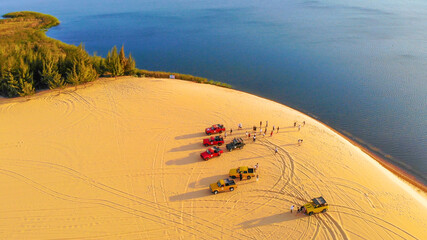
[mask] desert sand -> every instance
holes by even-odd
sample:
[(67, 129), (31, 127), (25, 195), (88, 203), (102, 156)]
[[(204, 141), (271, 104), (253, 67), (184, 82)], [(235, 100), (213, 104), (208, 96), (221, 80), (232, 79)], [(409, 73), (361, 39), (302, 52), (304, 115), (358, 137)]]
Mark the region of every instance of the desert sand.
[[(116, 79), (102, 79), (85, 86), (45, 92), (29, 98), (0, 99), (0, 239), (423, 239), (427, 239), (427, 200), (424, 192), (415, 189), (385, 169), (371, 157), (323, 124), (289, 107), (246, 93), (214, 86), (176, 80), (140, 78), (120, 78)], [(227, 135), (226, 143), (234, 137), (243, 137), (247, 144), (242, 150), (226, 151), (219, 157), (206, 161), (201, 160), (199, 154), (207, 149), (201, 143), (206, 136), (203, 129), (219, 122), (234, 132)], [(236, 180), (238, 188), (234, 191), (213, 195), (209, 190), (209, 184), (227, 176), (229, 169), (241, 166), (252, 166), (259, 162), (259, 180)], [(310, 216), (290, 212), (290, 205), (298, 206), (317, 196), (323, 196), (330, 205), (329, 212)], [(262, 120), (264, 126), (268, 119), (268, 131), (265, 137), (258, 135), (255, 143), (245, 137), (245, 133)], [(279, 133), (270, 134), (273, 125), (280, 128)], [(301, 131), (293, 127), (294, 121), (301, 126)], [(297, 143), (297, 139), (304, 139), (300, 147)], [(236, 129), (240, 122), (244, 130)]]

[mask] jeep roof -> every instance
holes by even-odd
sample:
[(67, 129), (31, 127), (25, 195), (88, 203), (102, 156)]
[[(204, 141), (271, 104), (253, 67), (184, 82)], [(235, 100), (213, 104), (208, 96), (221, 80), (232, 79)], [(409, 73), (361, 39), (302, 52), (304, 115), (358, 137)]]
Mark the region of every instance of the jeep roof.
[(323, 197), (319, 197), (317, 198), (313, 198), (312, 200), (315, 205), (322, 205), (326, 204), (326, 202)]

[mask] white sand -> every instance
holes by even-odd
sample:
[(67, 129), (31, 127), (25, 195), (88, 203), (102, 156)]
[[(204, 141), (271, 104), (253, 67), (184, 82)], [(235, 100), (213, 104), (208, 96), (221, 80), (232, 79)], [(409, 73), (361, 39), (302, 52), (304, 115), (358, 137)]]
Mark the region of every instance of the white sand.
[[(383, 168), (373, 159), (325, 126), (303, 114), (280, 104), (239, 91), (175, 80), (122, 78), (117, 80), (101, 80), (76, 91), (72, 88), (40, 94), (28, 101), (24, 99), (0, 100), (0, 239), (250, 239), (427, 239), (427, 198)], [(242, 136), (261, 120), (269, 122), (268, 135), (264, 138), (258, 134), (256, 144), (248, 140), (246, 147), (207, 161), (201, 160), (199, 154), (207, 148), (201, 145), (205, 128), (216, 123), (222, 123), (233, 130), (233, 136)], [(234, 191), (214, 195), (209, 192), (208, 185), (226, 177), (230, 168), (246, 165), (252, 166), (258, 162), (260, 166), (259, 182), (254, 180), (236, 181), (239, 187)], [(289, 209), (292, 204), (299, 205), (314, 197), (322, 196), (331, 204), (328, 213), (311, 216), (290, 214)], [(294, 121), (307, 121), (300, 131), (292, 126)], [(280, 126), (280, 133), (269, 136), (273, 125)], [(237, 131), (238, 123), (243, 123), (244, 130)], [(298, 138), (304, 139), (301, 146), (296, 145)], [(280, 149), (278, 154), (273, 154), (276, 146)]]

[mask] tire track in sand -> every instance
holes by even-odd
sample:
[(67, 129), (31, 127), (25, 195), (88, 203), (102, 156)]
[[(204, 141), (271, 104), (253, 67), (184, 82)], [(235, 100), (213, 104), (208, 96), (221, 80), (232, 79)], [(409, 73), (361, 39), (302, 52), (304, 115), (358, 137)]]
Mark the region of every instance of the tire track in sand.
[[(85, 182), (89, 185), (111, 194), (145, 206), (165, 213), (180, 219), (182, 212), (178, 210), (171, 208), (155, 202), (147, 200), (142, 198), (123, 191), (109, 186), (96, 181), (75, 170), (68, 167), (57, 164), (47, 162), (27, 160), (16, 160), (30, 163), (37, 164), (49, 167), (55, 170), (67, 173), (67, 174), (72, 176)], [(177, 221), (173, 221), (175, 223), (191, 229), (202, 229), (199, 232), (205, 233), (202, 228), (204, 227), (213, 230), (213, 233), (220, 233), (226, 236), (232, 237), (236, 239), (242, 239), (253, 238), (243, 233), (236, 235), (233, 230), (227, 227), (220, 227), (215, 223), (208, 220), (184, 212), (184, 216), (191, 220), (193, 217), (195, 222), (197, 223), (197, 227), (187, 226), (189, 225), (184, 225)], [(172, 221), (163, 217), (155, 216), (158, 218), (156, 222), (164, 220), (167, 221)], [(111, 201), (101, 199), (104, 201), (110, 202)], [(216, 235), (211, 237), (216, 239)], [(133, 209), (125, 206), (123, 207)], [(113, 204), (121, 205), (117, 203)], [(140, 211), (135, 209), (133, 210)]]
[[(31, 186), (39, 191), (51, 196), (62, 200), (74, 202), (100, 205), (117, 210), (123, 212), (155, 222), (162, 219), (162, 218), (153, 214), (150, 214), (134, 208), (128, 207), (124, 205), (118, 203), (103, 199), (87, 199), (69, 195), (61, 193), (51, 189), (28, 178), (18, 173), (4, 169), (0, 169), (0, 174), (6, 175), (21, 181)], [(201, 233), (202, 238), (204, 239), (203, 234), (204, 232), (193, 227), (189, 226), (176, 226), (186, 232), (192, 235), (196, 235), (195, 231)], [(179, 222), (173, 221), (169, 221), (174, 224), (181, 225)], [(191, 229), (192, 231), (187, 230), (187, 228)], [(166, 226), (168, 224), (161, 223)]]

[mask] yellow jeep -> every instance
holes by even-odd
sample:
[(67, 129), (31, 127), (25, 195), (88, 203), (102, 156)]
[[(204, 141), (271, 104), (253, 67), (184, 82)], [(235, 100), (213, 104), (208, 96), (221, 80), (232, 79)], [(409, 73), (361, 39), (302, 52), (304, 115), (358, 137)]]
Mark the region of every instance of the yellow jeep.
[(322, 213), (326, 212), (329, 208), (328, 204), (326, 202), (323, 197), (320, 197), (312, 199), (312, 201), (302, 206), (304, 207), (303, 212), (310, 216), (314, 213), (318, 213), (322, 212)]
[(217, 192), (222, 192), (227, 190), (232, 191), (234, 191), (235, 188), (237, 188), (237, 186), (233, 180), (227, 179), (222, 180), (222, 179), (215, 183), (210, 184), (210, 188), (212, 193), (217, 194), (219, 193)]
[(254, 168), (250, 168), (246, 166), (242, 166), (235, 169), (230, 169), (229, 174), (229, 176), (233, 179), (238, 178), (240, 177), (240, 173), (242, 173), (242, 179), (250, 179), (253, 177), (255, 177), (255, 172), (256, 172)]

